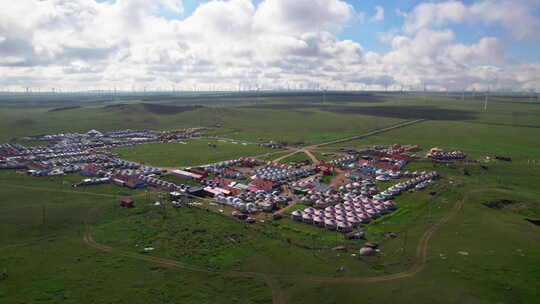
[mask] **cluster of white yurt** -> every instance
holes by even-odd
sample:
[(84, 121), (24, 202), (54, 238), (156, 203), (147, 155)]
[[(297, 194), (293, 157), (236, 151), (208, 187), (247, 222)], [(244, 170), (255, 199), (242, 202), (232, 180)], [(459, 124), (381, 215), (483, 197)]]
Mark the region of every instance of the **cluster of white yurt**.
[(311, 207), (303, 210), (297, 210), (292, 213), (293, 220), (306, 223), (307, 224), (312, 224), (319, 227), (323, 227), (330, 230), (335, 230), (341, 232), (348, 232), (362, 224), (368, 223), (373, 218), (377, 218), (376, 214), (380, 214), (380, 211), (376, 211), (375, 206), (364, 207), (359, 205), (355, 209), (353, 204), (346, 203), (342, 203), (328, 207), (323, 210), (319, 210)]
[(314, 181), (315, 181), (317, 177), (312, 177), (314, 178), (306, 179), (301, 181), (297, 181), (290, 184), (292, 188), (304, 188), (309, 185), (312, 185)]
[(330, 191), (332, 190), (321, 192), (319, 191), (309, 190), (306, 195), (301, 198), (301, 203), (309, 206), (313, 206), (321, 208), (329, 205), (333, 205), (341, 201), (342, 199), (340, 195), (334, 191)]
[(368, 223), (373, 219), (375, 219), (398, 208), (394, 201), (378, 201), (364, 198), (353, 201), (348, 201), (332, 206), (327, 207), (323, 210), (319, 210), (311, 207), (303, 210), (297, 210), (292, 213), (293, 220), (326, 228), (330, 230), (335, 230), (341, 232), (348, 232), (362, 224)]
[(277, 195), (273, 194), (265, 193), (244, 192), (236, 196), (232, 196), (226, 197), (223, 195), (219, 195), (214, 198), (219, 203), (230, 206), (238, 210), (245, 212), (256, 212), (261, 211), (270, 212), (275, 209), (275, 207), (281, 204), (286, 204), (291, 201), (291, 198)]
[(226, 168), (224, 169), (220, 169), (215, 171), (215, 173), (218, 173), (220, 177), (224, 178), (235, 179), (245, 179), (246, 176), (241, 172), (237, 170)]
[(255, 204), (251, 202), (247, 202), (237, 197), (231, 196), (227, 197), (221, 194), (220, 194), (215, 197), (215, 200), (219, 203), (232, 207), (243, 212), (253, 213), (258, 211), (258, 210)]
[(433, 179), (437, 179), (440, 175), (434, 171), (429, 173), (423, 172), (422, 171), (422, 175), (416, 177), (409, 180), (405, 182), (399, 183), (385, 190), (385, 191), (374, 197), (376, 199), (388, 199), (398, 195), (403, 192), (413, 188), (417, 189), (422, 189), (434, 183)]
[(344, 185), (339, 187), (338, 189), (340, 193), (344, 195), (348, 194), (361, 195), (368, 196), (376, 194), (380, 191), (374, 186), (373, 182), (369, 181), (371, 182), (355, 182)]
[(342, 232), (348, 232), (362, 224), (368, 223), (373, 219), (379, 218), (382, 215), (397, 209), (397, 204), (393, 201), (386, 201), (372, 200), (365, 196), (357, 196), (350, 194), (346, 194), (342, 196), (343, 202), (333, 206), (329, 206), (321, 210), (310, 207), (303, 210), (298, 210), (292, 213), (293, 220), (315, 225), (321, 227)]
[(315, 168), (306, 168), (296, 169), (271, 166), (256, 169), (251, 172), (259, 178), (267, 180), (274, 182), (289, 182), (304, 178), (314, 174), (315, 172)]
[(214, 163), (203, 166), (204, 170), (210, 172), (215, 172), (228, 167), (233, 166), (239, 163), (240, 161), (240, 159), (235, 159), (237, 160), (231, 160), (219, 162)]
[(355, 156), (348, 156), (342, 158), (330, 161), (330, 164), (335, 167), (346, 168), (353, 168), (357, 160), (357, 157)]
[(425, 171), (405, 171), (402, 173), (402, 177), (417, 177), (423, 175), (428, 173)]

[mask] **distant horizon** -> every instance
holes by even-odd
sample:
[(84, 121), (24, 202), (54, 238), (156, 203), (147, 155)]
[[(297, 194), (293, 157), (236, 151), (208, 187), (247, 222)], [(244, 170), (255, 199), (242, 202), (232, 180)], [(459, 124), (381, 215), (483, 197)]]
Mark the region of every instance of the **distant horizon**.
[(95, 0), (48, 1), (21, 0), (4, 4), (0, 13), (0, 90), (23, 91), (27, 88), (46, 90), (62, 88), (79, 91), (89, 88), (186, 88), (215, 86), (224, 90), (263, 88), (342, 89), (348, 91), (399, 91), (401, 87), (423, 90), (424, 85), (431, 91), (498, 91), (540, 91), (540, 0), (436, 0), (431, 1), (331, 0)]
[(350, 90), (328, 89), (324, 90), (306, 89), (281, 89), (276, 89), (242, 90), (241, 91), (235, 90), (179, 90), (181, 89), (173, 90), (137, 90), (133, 91), (129, 90), (100, 89), (90, 90), (67, 90), (49, 91), (45, 90), (39, 91), (12, 91), (0, 90), (0, 95), (25, 95), (34, 96), (41, 95), (45, 96), (58, 95), (86, 94), (93, 95), (144, 95), (149, 95), (158, 93), (163, 94), (174, 95), (180, 93), (214, 94), (217, 93), (258, 93), (262, 94), (267, 93), (292, 93), (296, 92), (307, 93), (317, 93), (321, 95), (325, 94), (346, 93), (352, 94), (359, 93), (375, 93), (382, 94), (389, 93), (394, 94), (398, 93), (431, 94), (439, 94), (443, 95), (450, 94), (472, 94), (476, 93), (481, 94), (491, 93), (512, 94), (531, 94), (534, 96), (540, 95), (540, 92), (532, 90), (527, 91), (499, 90), (461, 90), (446, 91), (424, 90), (379, 90)]

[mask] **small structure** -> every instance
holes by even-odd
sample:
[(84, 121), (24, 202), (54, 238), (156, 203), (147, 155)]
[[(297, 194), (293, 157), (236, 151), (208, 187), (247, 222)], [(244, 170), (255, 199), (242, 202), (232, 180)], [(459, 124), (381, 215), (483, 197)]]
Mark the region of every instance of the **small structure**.
[(345, 235), (346, 239), (351, 240), (356, 240), (363, 239), (364, 237), (364, 232), (362, 231), (355, 231), (357, 232), (352, 232), (348, 233)]
[(134, 202), (132, 199), (125, 198), (121, 200), (120, 205), (122, 207), (127, 208), (131, 208), (135, 207)]
[(510, 162), (512, 161), (512, 158), (510, 157), (498, 155), (494, 157), (498, 160), (500, 160)]
[(368, 247), (373, 249), (377, 249), (379, 245), (378, 243), (374, 242), (366, 242), (364, 245), (364, 247)]
[(172, 170), (171, 173), (171, 175), (182, 178), (184, 178), (196, 180), (200, 180), (205, 177), (204, 176), (204, 175), (187, 171), (183, 170)]
[(170, 192), (169, 195), (171, 200), (174, 201), (178, 201), (183, 200), (181, 199), (185, 197), (185, 194), (178, 192), (174, 191), (176, 192)]
[(86, 134), (91, 137), (103, 137), (103, 134), (99, 131), (95, 130), (91, 130), (86, 133)]
[(362, 256), (371, 256), (375, 254), (375, 250), (373, 248), (369, 247), (363, 247), (359, 250), (359, 254)]
[(258, 178), (260, 179), (256, 179), (251, 182), (250, 185), (255, 187), (260, 190), (266, 191), (270, 191), (280, 186), (278, 184), (267, 180), (262, 179)]
[(143, 188), (147, 187), (147, 184), (137, 176), (128, 176), (120, 174), (117, 174), (113, 176), (111, 181), (115, 184), (133, 189)]
[(296, 221), (302, 221), (303, 213), (303, 212), (299, 210), (296, 210), (292, 212), (292, 219)]
[(82, 170), (81, 168), (80, 174), (84, 176), (91, 177), (98, 176), (99, 174), (99, 168), (93, 165), (87, 165), (89, 166), (85, 166)]

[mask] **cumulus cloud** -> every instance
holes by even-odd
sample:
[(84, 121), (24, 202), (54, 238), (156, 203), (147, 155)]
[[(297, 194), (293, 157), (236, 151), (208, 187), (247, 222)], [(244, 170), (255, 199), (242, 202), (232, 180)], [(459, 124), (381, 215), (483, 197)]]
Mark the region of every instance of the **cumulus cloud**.
[(254, 17), (254, 28), (262, 32), (275, 32), (300, 33), (308, 31), (337, 30), (341, 28), (353, 18), (355, 12), (353, 7), (349, 4), (343, 1), (337, 0), (297, 0), (293, 1), (287, 0), (267, 0), (260, 4)]
[[(129, 89), (133, 87), (190, 89), (216, 87), (221, 89), (298, 87), (315, 89), (323, 87), (361, 89), (380, 89), (385, 87), (414, 86), (427, 82), (432, 88), (478, 86), (488, 82), (496, 73), (501, 84), (518, 88), (530, 87), (537, 83), (539, 67), (535, 65), (512, 65), (499, 38), (483, 37), (471, 44), (458, 43), (452, 30), (437, 28), (461, 20), (462, 12), (480, 14), (481, 6), (444, 2), (442, 7), (420, 5), (406, 16), (406, 31), (381, 34), (379, 38), (389, 44), (391, 50), (385, 54), (368, 51), (357, 41), (338, 39), (338, 32), (364, 15), (342, 0), (264, 0), (257, 5), (253, 0), (213, 0), (202, 3), (190, 16), (180, 19), (167, 19), (159, 15), (164, 9), (178, 14), (183, 11), (182, 2), (177, 0), (117, 0), (113, 2), (97, 2), (93, 0), (18, 0), (4, 6), (0, 13), (0, 87), (24, 88), (28, 86), (43, 87), (63, 87), (75, 89), (110, 88)], [(376, 13), (370, 20), (382, 21), (384, 17), (383, 7), (375, 8)], [(490, 16), (495, 20), (503, 20), (502, 16)], [(495, 22), (483, 16), (485, 22)], [(482, 0), (478, 5), (492, 1)]]
[(423, 3), (417, 6), (411, 13), (406, 16), (405, 30), (409, 33), (414, 33), (422, 29), (429, 27), (439, 27), (459, 23), (479, 24), (479, 23), (500, 25), (508, 30), (518, 39), (540, 39), (540, 21), (532, 13), (531, 7), (524, 1), (496, 0), (483, 0), (472, 4), (468, 6), (459, 1), (448, 1), (437, 3)]

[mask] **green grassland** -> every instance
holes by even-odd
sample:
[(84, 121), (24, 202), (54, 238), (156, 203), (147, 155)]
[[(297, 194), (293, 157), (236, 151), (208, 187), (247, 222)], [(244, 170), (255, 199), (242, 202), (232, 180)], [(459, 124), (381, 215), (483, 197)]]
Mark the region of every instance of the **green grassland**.
[[(320, 161), (329, 162), (329, 161), (343, 157), (343, 155), (331, 152), (323, 151), (316, 151), (311, 153)], [(328, 155), (330, 154), (335, 154), (333, 155)]]
[(292, 155), (281, 160), (280, 162), (290, 164), (288, 163), (298, 162), (302, 162), (306, 161), (309, 163), (313, 163), (307, 154), (303, 152), (299, 152)]
[[(437, 165), (427, 161), (415, 161), (407, 166), (407, 170), (438, 170), (443, 178), (430, 188), (397, 196), (398, 210), (365, 226), (367, 239), (381, 243), (379, 256), (355, 257), (364, 241), (346, 241), (341, 234), (290, 220), (267, 220), (249, 225), (219, 213), (218, 209), (232, 210), (203, 201), (202, 208), (160, 208), (150, 204), (161, 199), (156, 192), (134, 191), (110, 185), (76, 188), (70, 186), (84, 178), (77, 175), (39, 178), (8, 171), (0, 171), (0, 270), (0, 299), (0, 303), (272, 303), (272, 291), (279, 290), (285, 303), (410, 303), (535, 303), (540, 295), (540, 248), (539, 227), (524, 219), (540, 219), (540, 167), (529, 167), (528, 159), (540, 159), (540, 141), (536, 134), (540, 124), (540, 103), (527, 99), (492, 97), (487, 113), (482, 111), (483, 100), (430, 94), (401, 96), (334, 96), (324, 105), (318, 96), (298, 97), (275, 96), (260, 98), (225, 98), (221, 103), (215, 99), (189, 99), (189, 103), (200, 104), (205, 107), (171, 113), (171, 108), (152, 107), (136, 101), (124, 100), (128, 105), (105, 108), (106, 102), (91, 100), (81, 108), (49, 112), (50, 108), (60, 106), (60, 100), (31, 108), (0, 101), (0, 139), (4, 141), (46, 132), (83, 131), (90, 129), (146, 128), (167, 129), (222, 124), (222, 128), (209, 131), (225, 137), (258, 142), (270, 139), (305, 145), (361, 134), (400, 122), (423, 118), (427, 121), (361, 139), (319, 149), (315, 155), (342, 147), (362, 147), (377, 144), (419, 144), (425, 149), (435, 146), (447, 149), (461, 149), (479, 160), (499, 153), (514, 158), (514, 162), (486, 161), (469, 164)], [(152, 144), (123, 148), (117, 151), (124, 158), (160, 166), (186, 166), (276, 151), (255, 146), (218, 142), (218, 149), (208, 148), (208, 139), (179, 144)], [(425, 268), (415, 275), (395, 280), (367, 283), (353, 279), (399, 273), (413, 266), (419, 242), (426, 231), (452, 212), (457, 202), (463, 202), (463, 209), (435, 231), (428, 245)], [(84, 242), (88, 226), (97, 242), (116, 249), (111, 252), (100, 251)], [(190, 267), (175, 267), (140, 257), (167, 257)], [(136, 209), (122, 209), (117, 201), (126, 195), (135, 199)], [(161, 101), (157, 98), (143, 102), (185, 106), (188, 101), (181, 99)], [(257, 278), (230, 274), (234, 272), (261, 273), (276, 284)], [(488, 207), (483, 203), (502, 200), (511, 201), (499, 209)], [(155, 247), (154, 252), (142, 253), (145, 246)], [(397, 233), (395, 240), (384, 236), (386, 232)], [(345, 246), (347, 251), (333, 251), (334, 246)], [(288, 152), (278, 152), (270, 156), (274, 159)]]
[[(118, 153), (120, 157), (128, 160), (140, 162), (149, 165), (165, 167), (177, 167), (203, 165), (221, 161), (236, 159), (240, 157), (253, 156), (269, 153), (272, 149), (262, 147), (256, 144), (244, 144), (237, 142), (236, 143), (224, 141), (200, 139), (186, 141), (185, 143), (174, 143), (144, 144), (127, 147), (115, 148), (113, 152)], [(209, 144), (215, 144), (217, 147), (210, 147)]]
[(275, 152), (264, 155), (262, 155), (256, 158), (262, 161), (272, 161), (274, 160), (290, 153), (290, 151), (280, 151), (276, 152)]

